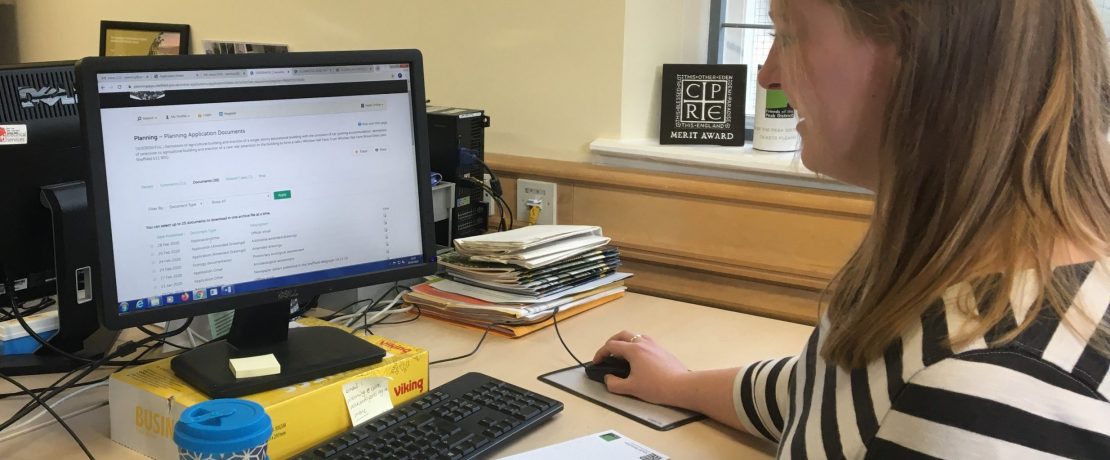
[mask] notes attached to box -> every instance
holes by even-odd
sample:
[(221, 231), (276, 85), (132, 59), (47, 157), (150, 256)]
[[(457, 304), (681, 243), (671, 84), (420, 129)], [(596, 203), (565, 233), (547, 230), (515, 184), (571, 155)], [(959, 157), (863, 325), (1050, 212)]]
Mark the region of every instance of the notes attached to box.
[(348, 383), (343, 386), (343, 392), (351, 420), (352, 426), (358, 425), (384, 412), (393, 408), (389, 392), (389, 379), (385, 377), (369, 377)]

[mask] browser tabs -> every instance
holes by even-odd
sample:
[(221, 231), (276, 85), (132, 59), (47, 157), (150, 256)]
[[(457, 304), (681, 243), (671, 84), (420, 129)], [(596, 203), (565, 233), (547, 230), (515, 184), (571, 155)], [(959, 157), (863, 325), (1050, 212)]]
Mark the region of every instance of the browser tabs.
[(335, 72), (348, 73), (369, 73), (374, 71), (376, 66), (343, 66), (339, 67), (334, 67)]
[(154, 73), (146, 73), (140, 75), (148, 76), (148, 78), (159, 79), (183, 79), (192, 77), (192, 75), (182, 72), (158, 72)]
[(140, 73), (135, 73), (133, 74), (118, 74), (98, 75), (98, 82), (125, 82), (145, 80), (149, 78), (148, 74)]
[(251, 69), (247, 71), (248, 76), (255, 76), (278, 75), (293, 75), (292, 69)]
[(297, 75), (308, 75), (319, 74), (334, 73), (334, 67), (307, 67), (305, 68), (297, 68), (293, 69), (293, 73)]
[(307, 85), (321, 84), (402, 80), (409, 78), (410, 69), (407, 64), (377, 65), (325, 66), (312, 67), (199, 70), (184, 72), (144, 72), (105, 74), (98, 75), (98, 89), (103, 93), (134, 92), (150, 92), (264, 86)]
[(215, 70), (213, 71), (202, 71), (195, 74), (197, 78), (214, 78), (237, 77), (243, 77), (247, 75), (247, 70)]

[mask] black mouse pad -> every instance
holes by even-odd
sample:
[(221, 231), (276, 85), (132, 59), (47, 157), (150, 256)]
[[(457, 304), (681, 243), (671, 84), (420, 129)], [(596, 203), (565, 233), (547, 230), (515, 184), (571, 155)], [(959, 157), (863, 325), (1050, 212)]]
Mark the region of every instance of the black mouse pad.
[(653, 404), (631, 397), (610, 393), (604, 385), (589, 379), (582, 368), (578, 365), (554, 371), (537, 377), (542, 381), (657, 430), (666, 431), (706, 417), (704, 415), (691, 411)]

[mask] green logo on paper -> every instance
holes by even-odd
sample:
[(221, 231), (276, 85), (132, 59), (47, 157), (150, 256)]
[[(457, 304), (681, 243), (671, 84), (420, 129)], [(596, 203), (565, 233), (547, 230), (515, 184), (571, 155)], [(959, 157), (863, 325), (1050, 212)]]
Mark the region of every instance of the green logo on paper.
[(610, 432), (611, 433), (607, 433), (600, 435), (601, 439), (602, 439), (607, 442), (610, 442), (615, 440), (620, 439), (620, 436), (614, 433)]
[(766, 89), (764, 117), (774, 119), (793, 118), (795, 114), (793, 107), (790, 105), (785, 92), (780, 89)]
[(780, 90), (768, 89), (766, 96), (766, 103), (767, 109), (782, 109), (789, 108), (789, 103), (784, 91)]

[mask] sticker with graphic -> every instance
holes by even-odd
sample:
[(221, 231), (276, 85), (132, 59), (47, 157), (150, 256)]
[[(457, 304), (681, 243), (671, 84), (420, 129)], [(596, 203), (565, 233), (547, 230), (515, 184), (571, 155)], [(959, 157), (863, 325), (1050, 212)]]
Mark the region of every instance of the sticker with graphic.
[(730, 128), (732, 106), (730, 97), (734, 86), (732, 75), (687, 75), (679, 74), (675, 85), (676, 95), (676, 128)]
[(28, 140), (28, 133), (26, 125), (0, 125), (0, 145), (14, 145), (27, 144)]
[(796, 117), (794, 109), (790, 104), (784, 91), (780, 90), (767, 90), (766, 97), (766, 103), (765, 118), (787, 119)]
[(66, 87), (48, 86), (37, 86), (33, 87), (19, 86), (18, 91), (21, 109), (30, 109), (40, 106), (44, 106), (55, 107), (63, 105), (73, 105), (77, 103), (77, 94), (75, 90)]

